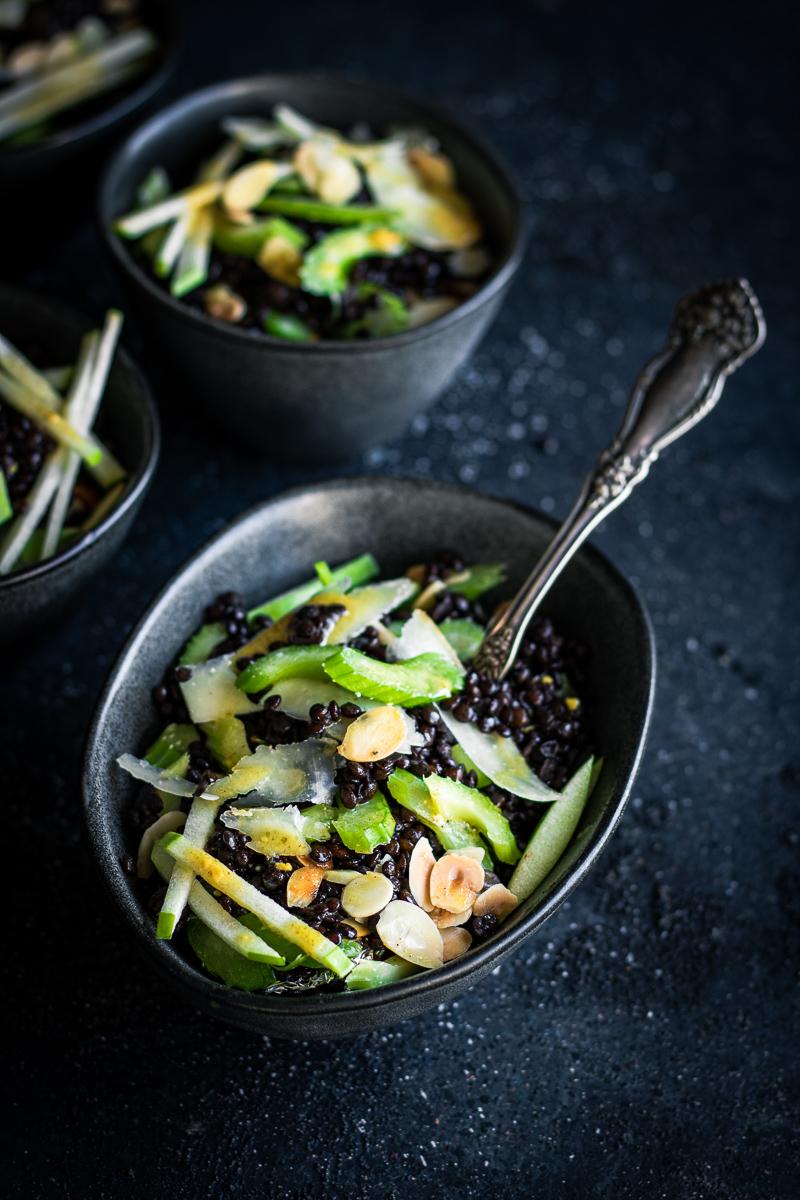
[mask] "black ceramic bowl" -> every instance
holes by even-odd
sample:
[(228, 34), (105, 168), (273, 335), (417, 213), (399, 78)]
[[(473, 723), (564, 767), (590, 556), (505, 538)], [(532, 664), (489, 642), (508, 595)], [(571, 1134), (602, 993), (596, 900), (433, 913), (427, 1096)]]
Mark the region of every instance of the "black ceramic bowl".
[(163, 974), (200, 1007), (233, 1024), (276, 1037), (307, 1038), (351, 1035), (413, 1016), (471, 986), (542, 924), (589, 871), (621, 817), (643, 749), (654, 686), (654, 649), (650, 623), (634, 590), (597, 551), (584, 548), (554, 589), (548, 608), (563, 631), (586, 642), (591, 649), (590, 684), (586, 698), (594, 715), (596, 741), (606, 763), (572, 846), (549, 880), (505, 922), (494, 936), (459, 960), (386, 988), (350, 994), (290, 997), (255, 995), (232, 990), (210, 979), (169, 944), (155, 940), (152, 920), (142, 911), (119, 861), (130, 848), (123, 834), (123, 817), (135, 785), (114, 765), (117, 755), (138, 747), (155, 722), (149, 692), (201, 618), (202, 608), (216, 593), (235, 587), (252, 603), (307, 576), (310, 562), (323, 558), (335, 563), (370, 549), (390, 575), (450, 544), (474, 559), (507, 561), (510, 589), (516, 588), (554, 531), (550, 520), (530, 510), (462, 488), (414, 480), (373, 478), (338, 482), (295, 490), (253, 509), (203, 548), (168, 584), (144, 615), (117, 662), (101, 698), (88, 738), (83, 783), (87, 828), (103, 876), (126, 921)]
[[(100, 187), (99, 214), (103, 232), (132, 299), (168, 367), (171, 388), (179, 384), (185, 394), (242, 445), (293, 462), (318, 463), (349, 458), (400, 432), (418, 412), (431, 404), (486, 330), (510, 284), (521, 257), (524, 241), (519, 197), (503, 166), (473, 135), (439, 111), (373, 85), (333, 77), (291, 74), (262, 76), (208, 87), (169, 107), (136, 131), (113, 158)], [(152, 165), (164, 164), (176, 179), (190, 177), (198, 162), (221, 142), (220, 120), (231, 115), (269, 115), (277, 102), (286, 102), (313, 119), (344, 129), (365, 118), (378, 131), (398, 124), (423, 126), (438, 138), (455, 163), (461, 186), (478, 208), (496, 261), (491, 276), (474, 296), (439, 320), (393, 337), (371, 341), (297, 344), (224, 325), (173, 298), (137, 265), (130, 246), (114, 235), (111, 222), (134, 206), (135, 189)]]
[[(0, 200), (18, 199), (21, 193), (36, 200), (37, 185), (59, 178), (58, 204), (54, 206), (52, 190), (48, 189), (43, 201), (49, 223), (57, 216), (61, 207), (68, 205), (71, 193), (80, 194), (79, 177), (73, 173), (69, 176), (69, 188), (64, 171), (72, 172), (77, 164), (98, 150), (148, 106), (163, 89), (176, 66), (180, 0), (150, 0), (142, 6), (145, 22), (160, 39), (160, 56), (153, 69), (105, 105), (101, 97), (87, 109), (87, 114), (71, 123), (69, 112), (65, 113), (61, 127), (50, 136), (29, 146), (16, 148), (0, 147)], [(22, 208), (18, 218), (26, 220), (26, 211)]]
[[(146, 381), (121, 347), (116, 354), (100, 413), (97, 430), (111, 442), (130, 477), (121, 500), (93, 530), (63, 552), (39, 564), (0, 577), (0, 641), (9, 645), (59, 615), (78, 590), (105, 566), (124, 541), (152, 479), (159, 457), (160, 435), (156, 410)], [(62, 364), (76, 360), (82, 335), (96, 324), (70, 311), (27, 292), (0, 286), (0, 331), (19, 348), (41, 348), (43, 366)]]

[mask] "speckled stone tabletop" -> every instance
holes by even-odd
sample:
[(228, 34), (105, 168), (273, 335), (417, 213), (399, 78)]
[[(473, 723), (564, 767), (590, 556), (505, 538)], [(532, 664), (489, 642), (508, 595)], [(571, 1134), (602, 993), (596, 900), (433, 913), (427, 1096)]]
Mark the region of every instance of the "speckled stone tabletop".
[[(153, 593), (197, 545), (248, 505), (314, 474), (244, 460), (160, 396), (166, 445), (159, 475), (126, 548), (67, 621), (0, 670), (5, 825), (3, 950), (10, 1065), (4, 1072), (10, 1154), (3, 1189), (21, 1198), (438, 1197), (788, 1198), (798, 1195), (798, 967), (800, 903), (797, 707), (798, 304), (790, 268), (796, 253), (796, 36), (786, 4), (726, 7), (542, 2), (477, 6), (409, 1), (390, 9), (351, 4), (298, 6), (192, 3), (188, 54), (174, 90), (259, 69), (331, 66), (393, 82), (445, 103), (493, 142), (515, 168), (529, 207), (533, 237), (521, 276), (490, 334), (439, 404), (403, 437), (340, 469), (452, 478), (562, 514), (593, 454), (611, 435), (638, 367), (659, 345), (676, 296), (705, 279), (747, 274), (762, 300), (771, 330), (765, 350), (731, 382), (715, 415), (665, 457), (643, 489), (597, 536), (597, 543), (643, 589), (657, 632), (660, 674), (654, 725), (632, 804), (601, 865), (544, 929), (473, 992), (419, 1021), (348, 1043), (272, 1043), (203, 1019), (167, 993), (130, 949), (81, 841), (77, 782), (82, 739), (101, 683), (129, 627)], [(96, 315), (119, 296), (87, 216), (45, 259), (32, 244), (24, 281)]]

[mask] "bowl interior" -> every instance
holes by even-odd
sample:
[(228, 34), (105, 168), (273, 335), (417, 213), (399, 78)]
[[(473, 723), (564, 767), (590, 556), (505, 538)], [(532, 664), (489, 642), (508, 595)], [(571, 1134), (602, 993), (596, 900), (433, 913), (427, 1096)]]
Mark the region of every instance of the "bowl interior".
[[(118, 347), (109, 377), (96, 428), (130, 474), (125, 490), (119, 502), (93, 532), (71, 548), (38, 566), (15, 572), (0, 580), (0, 586), (10, 585), (57, 564), (99, 537), (122, 513), (140, 492), (153, 470), (157, 459), (159, 438), (155, 408), (146, 382), (125, 351)], [(63, 366), (76, 362), (82, 335), (99, 324), (30, 293), (0, 286), (0, 332), (40, 368)]]
[[(379, 137), (395, 127), (421, 126), (434, 135), (454, 161), (461, 189), (471, 198), (484, 224), (495, 259), (494, 277), (518, 250), (521, 228), (520, 206), (505, 169), (473, 135), (439, 111), (382, 88), (344, 78), (312, 75), (278, 74), (251, 78), (209, 87), (175, 103), (148, 121), (128, 139), (111, 163), (100, 190), (100, 216), (106, 232), (112, 220), (133, 208), (136, 189), (151, 166), (162, 165), (169, 171), (174, 187), (189, 185), (200, 162), (223, 143), (222, 119), (229, 116), (251, 116), (269, 118), (276, 103), (287, 103), (311, 119), (347, 132), (354, 124), (367, 122)], [(111, 243), (116, 253), (132, 263), (129, 249), (111, 234)]]
[(511, 949), (549, 916), (591, 865), (620, 816), (642, 750), (651, 701), (654, 668), (650, 624), (631, 586), (595, 551), (584, 548), (559, 583), (548, 606), (561, 631), (586, 641), (591, 651), (589, 694), (597, 746), (606, 763), (571, 850), (548, 881), (482, 946), (443, 968), (374, 992), (293, 998), (234, 993), (188, 964), (169, 943), (157, 942), (120, 866), (120, 856), (131, 848), (125, 844), (123, 815), (132, 795), (132, 783), (113, 763), (118, 754), (137, 749), (154, 724), (149, 691), (200, 620), (204, 605), (220, 591), (236, 589), (252, 604), (307, 577), (310, 565), (319, 558), (335, 563), (369, 549), (376, 555), (384, 572), (395, 572), (445, 546), (456, 548), (471, 559), (507, 562), (510, 574), (506, 595), (516, 588), (552, 534), (552, 522), (530, 511), (462, 488), (421, 481), (376, 478), (332, 483), (295, 491), (252, 510), (205, 547), (173, 580), (149, 609), (114, 668), (89, 735), (84, 780), (87, 823), (102, 872), (127, 920), (141, 935), (148, 950), (173, 977), (190, 986), (209, 1006), (255, 1017), (289, 1018), (312, 1012), (321, 1017), (400, 1001), (421, 991), (436, 993), (482, 974), (499, 954)]

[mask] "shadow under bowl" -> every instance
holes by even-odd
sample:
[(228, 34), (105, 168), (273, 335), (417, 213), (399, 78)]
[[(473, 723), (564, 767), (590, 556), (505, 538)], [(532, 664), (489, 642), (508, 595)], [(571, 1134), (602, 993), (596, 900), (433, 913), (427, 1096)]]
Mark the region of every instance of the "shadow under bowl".
[[(524, 241), (521, 201), (503, 165), (471, 133), (438, 110), (370, 84), (329, 76), (285, 74), (256, 77), (215, 85), (186, 97), (153, 117), (124, 143), (109, 165), (100, 187), (99, 212), (102, 232), (132, 302), (156, 345), (166, 378), (239, 444), (283, 461), (316, 464), (351, 458), (377, 443), (396, 436), (437, 397), (483, 335), (507, 291), (522, 256)], [(136, 188), (152, 166), (164, 165), (174, 181), (191, 179), (198, 163), (222, 142), (221, 119), (231, 116), (271, 116), (274, 105), (286, 102), (312, 119), (344, 130), (366, 119), (377, 132), (399, 125), (421, 126), (435, 136), (455, 164), (460, 186), (479, 212), (494, 259), (491, 275), (471, 298), (431, 323), (392, 337), (361, 341), (324, 341), (300, 344), (225, 325), (170, 295), (137, 262), (131, 244), (115, 236), (111, 222), (133, 208)]]
[[(44, 561), (0, 577), (0, 643), (9, 645), (62, 615), (69, 601), (95, 575), (101, 572), (122, 544), (134, 520), (155, 472), (160, 450), (160, 435), (157, 413), (147, 383), (124, 349), (117, 350), (100, 410), (97, 430), (110, 444), (130, 476), (119, 502), (95, 528), (60, 553)], [(40, 366), (58, 366), (76, 361), (83, 334), (97, 324), (61, 306), (24, 291), (0, 286), (0, 332)]]
[(370, 549), (390, 576), (450, 545), (472, 560), (506, 561), (509, 571), (506, 595), (518, 586), (554, 531), (552, 521), (528, 509), (460, 487), (417, 480), (371, 478), (341, 481), (293, 490), (248, 512), (197, 553), (151, 604), (119, 657), (103, 693), (88, 736), (83, 778), (86, 823), (99, 868), (123, 917), (162, 974), (201, 1010), (260, 1034), (296, 1039), (350, 1036), (412, 1017), (473, 985), (549, 918), (596, 861), (621, 817), (642, 754), (651, 708), (655, 671), (653, 637), (649, 620), (632, 586), (593, 548), (583, 548), (554, 589), (547, 607), (562, 633), (582, 640), (590, 648), (589, 678), (585, 698), (604, 767), (571, 846), (548, 880), (488, 940), (459, 959), (386, 988), (350, 994), (275, 996), (239, 992), (211, 979), (168, 942), (155, 940), (153, 923), (140, 904), (119, 861), (132, 847), (126, 843), (124, 816), (137, 786), (114, 765), (118, 754), (137, 749), (154, 730), (150, 691), (201, 619), (202, 609), (217, 593), (235, 588), (251, 605), (306, 578), (311, 563), (322, 558), (335, 564)]

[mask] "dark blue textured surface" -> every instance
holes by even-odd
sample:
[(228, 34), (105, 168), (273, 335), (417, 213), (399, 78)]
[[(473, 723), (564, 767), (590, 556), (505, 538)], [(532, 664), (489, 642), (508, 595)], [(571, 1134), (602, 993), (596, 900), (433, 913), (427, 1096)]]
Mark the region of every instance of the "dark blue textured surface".
[[(656, 624), (661, 672), (653, 734), (634, 802), (601, 866), (536, 940), (472, 993), (429, 1018), (351, 1043), (310, 1046), (268, 1043), (200, 1019), (161, 990), (130, 951), (80, 842), (76, 783), (81, 741), (99, 686), (132, 619), (191, 549), (244, 507), (301, 479), (300, 473), (242, 460), (161, 398), (167, 443), (159, 476), (125, 550), (65, 625), (0, 674), (5, 750), (4, 801), (11, 814), (4, 894), (19, 903), (4, 935), (7, 984), (20, 998), (6, 1029), (15, 1047), (9, 1075), (12, 1194), (28, 1197), (416, 1196), (788, 1198), (797, 1194), (797, 971), (800, 940), (796, 631), (798, 457), (796, 243), (794, 32), (779, 5), (722, 8), (554, 3), (485, 7), (408, 3), (391, 11), (327, 4), (311, 19), (290, 6), (194, 3), (183, 87), (262, 68), (323, 65), (371, 75), (447, 103), (493, 141), (517, 169), (534, 222), (529, 261), (490, 337), (436, 409), (402, 439), (348, 468), (454, 478), (562, 513), (592, 455), (614, 431), (633, 374), (659, 344), (675, 297), (706, 278), (748, 274), (767, 311), (768, 345), (731, 383), (717, 412), (658, 465), (651, 480), (598, 536), (598, 544), (642, 586)], [(99, 315), (116, 292), (88, 221), (43, 261), (33, 252), (27, 282)]]

